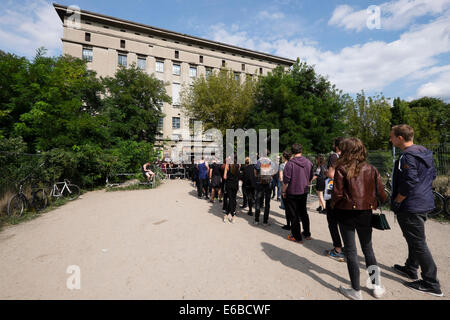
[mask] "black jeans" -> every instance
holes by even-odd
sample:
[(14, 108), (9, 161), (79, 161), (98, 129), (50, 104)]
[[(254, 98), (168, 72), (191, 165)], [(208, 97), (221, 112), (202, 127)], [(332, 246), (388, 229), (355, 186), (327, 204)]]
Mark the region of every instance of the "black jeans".
[(417, 213), (399, 212), (397, 216), (400, 227), (407, 242), (408, 248), (408, 257), (405, 264), (409, 270), (416, 273), (420, 265), (422, 278), (425, 283), (432, 288), (436, 289), (440, 289), (440, 284), (437, 278), (437, 268), (426, 242), (425, 229), (425, 222), (427, 219), (427, 213)]
[(252, 208), (254, 204), (255, 200), (255, 190), (253, 187), (249, 186), (243, 186), (243, 193), (244, 199), (243, 206), (244, 206), (248, 204), (249, 209), (249, 213), (252, 213)]
[(271, 186), (271, 184), (263, 184), (257, 183), (256, 188), (256, 193), (255, 214), (255, 221), (259, 223), (259, 219), (261, 208), (261, 207), (263, 200), (265, 201), (264, 208), (264, 214), (263, 223), (267, 223), (268, 221), (270, 209), (271, 191), (272, 191)]
[(353, 289), (359, 291), (360, 289), (360, 271), (359, 267), (355, 237), (355, 230), (356, 230), (365, 259), (366, 267), (377, 266), (377, 262), (372, 247), (372, 229), (371, 224), (372, 214), (372, 210), (343, 210), (335, 209), (335, 214), (338, 220), (345, 248), (344, 252), (347, 262), (347, 266)]
[(203, 189), (205, 189), (205, 196), (208, 197), (209, 181), (206, 177), (206, 179), (199, 179), (198, 182), (197, 189), (199, 198), (203, 196)]
[(228, 197), (228, 202), (226, 212), (227, 210), (227, 214), (231, 214), (233, 216), (235, 215), (236, 209), (236, 198), (237, 192), (239, 187), (238, 184), (227, 184), (226, 186)]
[(300, 225), (300, 221), (301, 221), (305, 237), (311, 237), (310, 228), (310, 222), (309, 217), (307, 211), (307, 194), (299, 195), (293, 195), (287, 194), (284, 200), (283, 199), (286, 210), (286, 217), (289, 222), (290, 220), (291, 227), (291, 231), (292, 235), (296, 240), (301, 241), (302, 237)]
[(337, 248), (342, 248), (341, 236), (340, 235), (338, 225), (338, 221), (336, 215), (334, 211), (330, 206), (330, 200), (326, 200), (326, 207), (328, 226), (334, 247)]

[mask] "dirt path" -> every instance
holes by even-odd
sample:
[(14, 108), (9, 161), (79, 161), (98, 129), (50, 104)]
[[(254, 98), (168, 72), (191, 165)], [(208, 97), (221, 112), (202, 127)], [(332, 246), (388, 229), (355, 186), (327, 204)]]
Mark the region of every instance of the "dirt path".
[[(324, 250), (329, 249), (331, 244), (325, 215), (316, 213), (317, 202), (313, 196), (308, 203), (313, 240), (301, 245), (286, 240), (288, 232), (280, 228), (284, 223), (284, 213), (275, 200), (271, 202), (271, 227), (252, 226), (253, 220), (243, 210), (238, 213), (236, 224), (223, 224), (220, 203), (212, 205), (204, 200), (199, 200), (190, 182), (177, 180), (166, 182), (156, 190), (146, 190), (115, 192), (96, 191), (84, 194), (82, 198), (26, 223), (0, 231), (0, 299), (237, 299), (345, 299), (337, 290), (340, 284), (350, 285), (346, 264), (337, 262), (323, 255)], [(373, 231), (374, 250), (382, 272), (382, 280), (387, 289), (386, 299), (441, 299), (415, 292), (403, 286), (404, 279), (389, 268), (395, 263), (403, 263), (407, 254), (407, 246), (391, 213), (388, 218), (392, 231)], [(448, 248), (450, 237), (450, 225), (429, 221), (426, 226), (428, 242), (438, 268), (438, 274), (445, 297), (450, 297), (450, 255)], [(70, 275), (66, 271), (69, 265), (79, 266), (81, 273), (81, 290), (69, 290), (65, 284)], [(361, 284), (367, 280), (361, 251), (358, 245), (361, 265)], [(364, 287), (364, 299), (373, 299)]]

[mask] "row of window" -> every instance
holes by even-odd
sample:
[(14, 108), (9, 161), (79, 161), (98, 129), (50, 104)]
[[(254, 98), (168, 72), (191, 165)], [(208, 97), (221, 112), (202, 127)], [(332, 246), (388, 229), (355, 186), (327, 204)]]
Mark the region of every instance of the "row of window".
[[(83, 59), (89, 62), (93, 61), (93, 48), (83, 48), (82, 55)], [(118, 56), (118, 65), (121, 66), (127, 67), (127, 54), (119, 53)], [(147, 62), (145, 57), (139, 57), (138, 55), (137, 64), (138, 68), (143, 69), (141, 70), (146, 70), (147, 66)], [(164, 73), (164, 61), (157, 60), (155, 64), (155, 68), (156, 72)], [(181, 75), (181, 65), (175, 62), (172, 66), (172, 75)], [(189, 66), (189, 75), (192, 79), (197, 77), (197, 66)], [(206, 67), (206, 77), (210, 76), (214, 69), (210, 67)], [(240, 75), (239, 71), (234, 73), (236, 81), (240, 79)], [(262, 68), (260, 68), (260, 72), (262, 72)]]
[[(90, 42), (91, 40), (91, 33), (87, 33), (86, 31), (85, 36), (85, 40), (86, 42)], [(120, 40), (120, 48), (125, 49), (126, 47), (126, 41), (124, 40)], [(175, 49), (174, 54), (175, 59), (179, 59), (179, 57), (180, 55), (178, 50), (176, 50)], [(241, 71), (244, 71), (245, 73), (246, 67), (246, 66), (243, 62), (241, 65)], [(203, 56), (200, 55), (199, 58), (199, 63), (203, 63)], [(222, 67), (225, 67), (226, 65), (226, 60), (222, 60)], [(259, 68), (260, 75), (261, 74), (263, 74), (263, 68)], [(88, 61), (92, 61), (92, 53), (91, 51), (90, 56), (91, 60)], [(124, 65), (122, 64), (118, 63), (120, 64), (118, 65)], [(158, 71), (160, 72), (164, 72), (164, 71)], [(163, 70), (163, 66), (162, 65), (162, 70)], [(122, 60), (123, 62), (123, 57)]]

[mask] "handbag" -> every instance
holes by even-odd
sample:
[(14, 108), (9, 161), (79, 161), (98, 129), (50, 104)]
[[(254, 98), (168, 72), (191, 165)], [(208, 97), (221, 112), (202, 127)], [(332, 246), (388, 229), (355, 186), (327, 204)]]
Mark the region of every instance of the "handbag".
[(375, 172), (375, 189), (376, 197), (378, 204), (379, 213), (373, 213), (372, 215), (371, 224), (372, 228), (374, 228), (380, 230), (389, 230), (391, 229), (388, 223), (385, 215), (382, 211), (381, 206), (381, 202), (379, 198), (378, 192), (378, 188), (376, 170)]

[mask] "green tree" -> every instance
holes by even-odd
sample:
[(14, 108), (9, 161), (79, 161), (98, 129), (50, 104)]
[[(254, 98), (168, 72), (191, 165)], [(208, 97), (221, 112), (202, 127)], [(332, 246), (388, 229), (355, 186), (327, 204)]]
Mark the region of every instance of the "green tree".
[(330, 148), (334, 136), (342, 135), (343, 125), (340, 120), (343, 108), (343, 102), (345, 98), (327, 79), (316, 73), (313, 67), (297, 60), (290, 71), (286, 71), (280, 67), (275, 68), (271, 73), (261, 79), (258, 87), (254, 106), (249, 113), (247, 120), (247, 127), (258, 129), (280, 129), (280, 151), (296, 142), (301, 143), (307, 152), (327, 152)]
[(366, 97), (364, 91), (358, 93), (356, 99), (347, 99), (344, 120), (346, 127), (346, 135), (360, 138), (369, 150), (375, 150), (386, 149), (389, 144), (389, 136), (391, 121), (391, 108), (387, 99), (383, 96), (378, 95), (373, 97)]
[(167, 94), (163, 82), (159, 80), (153, 75), (148, 75), (133, 64), (129, 68), (120, 67), (114, 77), (107, 77), (102, 79), (106, 96), (103, 101), (108, 121), (108, 126), (110, 134), (114, 137), (126, 140), (144, 141), (152, 143), (155, 141), (155, 136), (158, 131), (157, 127), (160, 118), (164, 116), (161, 110), (162, 102), (171, 102), (170, 98)]
[(243, 128), (246, 116), (253, 104), (254, 94), (256, 86), (256, 81), (249, 78), (242, 82), (235, 80), (233, 71), (226, 69), (222, 69), (218, 72), (215, 72), (207, 77), (198, 77), (192, 84), (192, 86), (183, 88), (181, 95), (181, 101), (183, 109), (186, 115), (193, 119), (203, 122), (203, 126), (205, 130), (215, 128), (221, 131), (224, 136), (227, 129)]
[(409, 108), (407, 114), (407, 123), (414, 128), (415, 134), (415, 141), (422, 144), (431, 144), (444, 143), (449, 141), (449, 131), (450, 105), (441, 99), (429, 97), (423, 97), (409, 102)]
[(104, 119), (95, 113), (101, 111), (101, 106), (99, 94), (101, 90), (101, 85), (95, 77), (95, 73), (87, 69), (85, 61), (68, 56), (54, 58), (44, 57), (45, 51), (40, 50), (32, 62), (28, 63), (27, 67), (16, 74), (13, 93), (7, 104), (12, 112), (9, 114), (15, 114), (14, 134), (22, 136), (28, 145), (29, 153), (38, 150), (45, 151), (58, 147), (71, 147), (90, 141), (98, 141), (103, 139), (106, 133), (104, 129)]
[(405, 124), (407, 121), (406, 119), (409, 107), (408, 106), (408, 102), (403, 100), (402, 101), (399, 97), (393, 100), (393, 106), (391, 109), (391, 115), (392, 113), (391, 122), (391, 127), (395, 125), (401, 124)]

